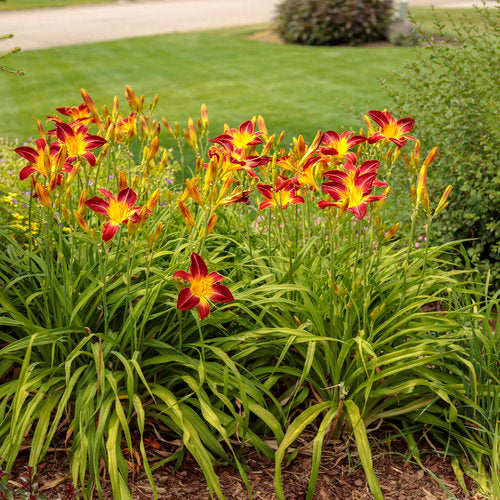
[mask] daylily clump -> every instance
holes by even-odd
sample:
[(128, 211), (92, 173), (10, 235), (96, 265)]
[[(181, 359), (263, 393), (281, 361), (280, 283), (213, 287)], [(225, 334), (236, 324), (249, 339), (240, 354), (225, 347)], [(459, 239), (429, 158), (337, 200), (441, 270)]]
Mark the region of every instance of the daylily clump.
[[(216, 273), (208, 273), (202, 256), (209, 238), (216, 238), (217, 224), (226, 224), (231, 213), (238, 209), (243, 221), (254, 211), (268, 209), (268, 217), (258, 216), (256, 220), (247, 222), (248, 230), (270, 232), (275, 221), (280, 220), (276, 242), (301, 235), (303, 241), (332, 221), (347, 218), (349, 213), (361, 224), (375, 220), (379, 242), (393, 238), (398, 226), (385, 227), (375, 214), (390, 192), (380, 158), (394, 163), (410, 136), (414, 123), (412, 118), (394, 119), (388, 111), (369, 111), (368, 131), (319, 131), (309, 145), (302, 135), (292, 139), (292, 147), (287, 151), (283, 146), (285, 133), (271, 135), (262, 116), (254, 117), (235, 127), (225, 126), (222, 134), (210, 136), (207, 106), (202, 106), (200, 119), (190, 118), (184, 130), (176, 121), (172, 127), (166, 118), (156, 121), (151, 116), (158, 101), (158, 95), (149, 106), (128, 85), (125, 94), (131, 112), (121, 113), (117, 96), (110, 111), (105, 105), (101, 114), (88, 93), (82, 88), (83, 104), (58, 107), (59, 115), (46, 117), (53, 128), (47, 131), (38, 123), (40, 134), (33, 147), (26, 145), (14, 150), (29, 163), (19, 172), (20, 181), (31, 177), (31, 193), (68, 232), (81, 228), (92, 240), (119, 247), (125, 241), (124, 249), (145, 238), (144, 248), (151, 253), (173, 218), (183, 221), (187, 245), (191, 250), (191, 272), (177, 271), (172, 278), (185, 280), (190, 285), (180, 291), (176, 306), (180, 310), (198, 308), (200, 320), (209, 315), (211, 302), (228, 302), (233, 300), (231, 293), (221, 282), (224, 278)], [(420, 146), (417, 140), (414, 153), (405, 158), (407, 168), (421, 171), (412, 197), (415, 208), (423, 207), (427, 214), (432, 213), (425, 184), (427, 169), (435, 157), (434, 149), (420, 167)], [(173, 148), (163, 145), (160, 136), (161, 122), (181, 151), (185, 144), (193, 149), (197, 161), (189, 176), (182, 156), (177, 178), (185, 179), (179, 184), (174, 182)], [(128, 148), (135, 138), (143, 144), (138, 158), (134, 159)], [(449, 190), (443, 196), (436, 213), (447, 205)], [(300, 225), (301, 230), (290, 231), (293, 224)], [(385, 149), (390, 142), (397, 150)], [(290, 205), (301, 205), (292, 211), (288, 210)], [(101, 226), (99, 239), (96, 229)]]

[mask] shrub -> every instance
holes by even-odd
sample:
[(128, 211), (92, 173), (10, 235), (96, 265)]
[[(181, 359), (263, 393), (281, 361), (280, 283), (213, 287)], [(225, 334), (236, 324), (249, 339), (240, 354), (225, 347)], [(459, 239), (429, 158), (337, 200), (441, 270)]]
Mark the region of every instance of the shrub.
[(388, 0), (284, 0), (277, 8), (277, 19), (278, 32), (283, 39), (288, 42), (310, 45), (360, 44), (385, 39), (387, 28), (390, 22), (392, 1)]
[(466, 17), (456, 20), (450, 18), (455, 36), (453, 40), (445, 39), (444, 28), (435, 16), (435, 27), (439, 37), (427, 36), (427, 44), (416, 49), (419, 63), (409, 66), (398, 76), (403, 85), (401, 90), (388, 88), (390, 95), (395, 99), (399, 114), (418, 117), (415, 129), (424, 147), (439, 143), (439, 153), (429, 185), (430, 192), (439, 193), (449, 181), (455, 186), (450, 199), (455, 208), (445, 213), (434, 233), (438, 241), (469, 239), (465, 243), (469, 258), (483, 273), (491, 269), (492, 279), (497, 287), (500, 283), (500, 174), (500, 143), (498, 87), (500, 79), (500, 66), (496, 64), (500, 56), (500, 38), (499, 9), (478, 9), (482, 19), (482, 24), (471, 26)]

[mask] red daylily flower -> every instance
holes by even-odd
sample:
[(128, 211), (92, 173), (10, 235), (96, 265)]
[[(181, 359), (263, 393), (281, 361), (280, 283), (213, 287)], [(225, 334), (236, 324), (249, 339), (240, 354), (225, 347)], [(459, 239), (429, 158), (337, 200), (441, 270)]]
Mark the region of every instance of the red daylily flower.
[(94, 197), (86, 201), (87, 207), (96, 212), (107, 216), (110, 220), (104, 224), (102, 234), (102, 241), (110, 241), (115, 235), (120, 225), (126, 223), (130, 220), (135, 223), (139, 220), (139, 215), (142, 209), (141, 206), (134, 207), (137, 200), (137, 194), (131, 189), (127, 187), (121, 190), (116, 198), (107, 190), (102, 188), (98, 190), (108, 199), (105, 200), (99, 197)]
[(72, 107), (59, 107), (55, 109), (62, 114), (71, 118), (75, 122), (82, 124), (94, 123), (95, 119), (91, 116), (91, 112), (87, 105), (88, 104), (83, 103), (78, 106)]
[(72, 126), (63, 122), (56, 122), (56, 134), (59, 140), (66, 146), (69, 157), (67, 161), (73, 161), (79, 156), (83, 157), (88, 161), (91, 166), (95, 166), (96, 160), (95, 155), (89, 151), (102, 146), (108, 142), (103, 138), (99, 136), (88, 134), (89, 127), (75, 123), (75, 127)]
[(289, 204), (295, 204), (304, 203), (303, 197), (297, 194), (297, 187), (293, 184), (292, 179), (288, 179), (280, 176), (277, 179), (275, 187), (268, 185), (257, 185), (257, 188), (262, 195), (267, 199), (259, 204), (259, 209), (262, 210), (271, 206), (279, 206), (286, 210)]
[(340, 161), (346, 158), (350, 159), (352, 163), (356, 163), (356, 157), (354, 153), (348, 150), (354, 146), (366, 141), (366, 137), (358, 135), (352, 136), (353, 132), (345, 131), (340, 135), (334, 131), (328, 131), (323, 136), (322, 146), (319, 148), (319, 152), (324, 155), (332, 156), (336, 159)]
[(263, 143), (263, 139), (260, 137), (264, 133), (260, 131), (255, 131), (255, 127), (253, 121), (249, 120), (240, 125), (238, 129), (230, 128), (232, 129), (227, 128), (224, 133), (209, 141), (222, 146), (231, 153), (241, 154), (246, 148)]
[(375, 143), (383, 139), (390, 140), (400, 148), (406, 145), (407, 139), (416, 140), (412, 136), (406, 135), (414, 128), (414, 119), (408, 117), (400, 119), (396, 121), (388, 111), (369, 111), (369, 115), (379, 126), (381, 128), (368, 138), (368, 143), (371, 144)]
[(325, 177), (331, 181), (322, 185), (322, 190), (334, 200), (332, 201), (320, 201), (318, 204), (319, 208), (323, 209), (329, 206), (335, 206), (339, 208), (343, 211), (348, 210), (358, 219), (364, 219), (367, 209), (367, 204), (376, 201), (383, 199), (385, 195), (376, 196), (371, 194), (373, 186), (387, 186), (387, 184), (376, 179), (379, 162), (374, 160), (364, 162), (356, 169), (348, 159), (345, 166), (347, 171), (337, 170), (330, 171), (325, 173)]
[(35, 141), (36, 149), (26, 146), (22, 146), (14, 149), (15, 152), (30, 162), (19, 172), (19, 179), (24, 180), (34, 173), (38, 173), (44, 177), (49, 178), (51, 174), (63, 171), (68, 173), (73, 167), (66, 157), (65, 151), (61, 147), (61, 143), (52, 143), (49, 147), (44, 138), (40, 138)]
[(234, 299), (230, 291), (225, 285), (218, 284), (226, 278), (216, 272), (207, 273), (207, 267), (202, 257), (195, 253), (191, 253), (191, 258), (190, 273), (181, 270), (174, 273), (173, 279), (181, 279), (189, 283), (190, 286), (181, 290), (178, 296), (177, 305), (177, 309), (182, 310), (189, 310), (198, 307), (199, 317), (201, 321), (209, 314), (210, 310), (209, 301), (215, 302), (226, 303), (233, 301)]

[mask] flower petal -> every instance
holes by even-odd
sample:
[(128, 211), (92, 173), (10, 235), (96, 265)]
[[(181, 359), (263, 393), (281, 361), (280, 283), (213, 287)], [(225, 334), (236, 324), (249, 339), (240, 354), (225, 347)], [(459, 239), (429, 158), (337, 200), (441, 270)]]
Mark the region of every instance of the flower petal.
[(177, 303), (177, 309), (182, 310), (188, 310), (198, 306), (200, 303), (200, 298), (193, 295), (190, 288), (183, 288), (179, 293)]
[(120, 225), (111, 221), (107, 221), (109, 222), (106, 222), (103, 228), (102, 235), (102, 240), (106, 242), (111, 240), (115, 235), (118, 230), (119, 226)]
[(197, 254), (193, 252), (191, 255), (191, 261), (190, 272), (193, 278), (204, 277), (207, 275), (207, 267), (202, 257)]
[(215, 284), (210, 287), (209, 293), (207, 295), (208, 298), (214, 302), (218, 302), (225, 303), (231, 302), (235, 299), (229, 289), (224, 285), (219, 284)]
[(189, 282), (189, 277), (190, 279), (191, 275), (185, 271), (181, 270), (176, 272), (175, 272), (173, 276), (173, 279), (181, 279), (187, 282)]

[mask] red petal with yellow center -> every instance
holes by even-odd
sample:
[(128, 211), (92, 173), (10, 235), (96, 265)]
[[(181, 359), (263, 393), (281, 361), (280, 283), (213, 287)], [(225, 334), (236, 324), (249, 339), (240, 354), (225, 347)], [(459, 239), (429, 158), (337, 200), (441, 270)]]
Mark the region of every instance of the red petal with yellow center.
[(173, 279), (181, 279), (187, 282), (189, 282), (191, 275), (185, 271), (180, 270), (180, 271), (175, 272), (173, 276)]
[(204, 261), (201, 256), (193, 252), (191, 256), (191, 261), (190, 272), (193, 278), (197, 279), (198, 278), (207, 276), (207, 267)]
[(233, 296), (229, 289), (225, 286), (220, 284), (215, 284), (210, 287), (209, 293), (207, 295), (208, 298), (214, 302), (226, 303), (231, 302), (234, 300)]
[(92, 210), (98, 213), (100, 213), (104, 215), (108, 215), (109, 206), (109, 202), (99, 197), (94, 197), (86, 201), (86, 206)]
[(204, 319), (210, 312), (210, 307), (208, 302), (204, 299), (200, 299), (199, 308), (199, 317), (200, 321)]
[(111, 240), (115, 235), (118, 230), (119, 226), (120, 225), (111, 221), (109, 221), (104, 225), (102, 235), (102, 240), (106, 242)]
[(200, 298), (193, 295), (191, 292), (190, 288), (185, 288), (180, 291), (178, 296), (177, 303), (177, 309), (182, 310), (188, 310), (198, 306), (200, 303)]
[(127, 204), (129, 208), (133, 208), (137, 200), (137, 195), (133, 190), (128, 187), (123, 189), (118, 193), (117, 200), (119, 202), (123, 202)]

